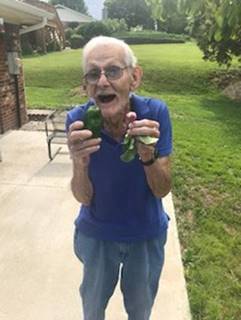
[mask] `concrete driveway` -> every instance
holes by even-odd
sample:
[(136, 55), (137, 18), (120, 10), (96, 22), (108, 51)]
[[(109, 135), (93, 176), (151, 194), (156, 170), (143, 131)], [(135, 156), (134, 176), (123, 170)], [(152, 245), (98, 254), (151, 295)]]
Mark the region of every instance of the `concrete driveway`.
[[(70, 190), (71, 165), (68, 155), (60, 153), (50, 163), (47, 154), (47, 148), (44, 131), (10, 131), (0, 139), (0, 147), (2, 154), (2, 160), (0, 164), (0, 320), (83, 320), (78, 290), (82, 274), (82, 267), (72, 251), (73, 222), (77, 214), (79, 205), (72, 196)], [(166, 254), (166, 261), (158, 295), (156, 300), (151, 319), (156, 320), (189, 320), (190, 316), (176, 227), (174, 212), (171, 195), (165, 197), (165, 205), (171, 217), (170, 228)], [(122, 298), (118, 287), (109, 304), (106, 315), (106, 320), (125, 320), (127, 317), (123, 307)]]

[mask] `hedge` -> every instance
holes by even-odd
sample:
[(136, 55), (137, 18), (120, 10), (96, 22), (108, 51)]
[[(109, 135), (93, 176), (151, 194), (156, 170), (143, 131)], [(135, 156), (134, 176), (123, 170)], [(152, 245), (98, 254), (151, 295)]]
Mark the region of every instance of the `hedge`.
[(169, 34), (165, 32), (157, 32), (149, 31), (151, 32), (146, 31), (140, 32), (141, 31), (137, 32), (119, 33), (114, 34), (115, 37), (124, 40), (126, 43), (131, 44), (149, 44), (154, 43), (152, 44), (165, 43), (184, 43), (187, 39), (185, 35), (171, 34)]

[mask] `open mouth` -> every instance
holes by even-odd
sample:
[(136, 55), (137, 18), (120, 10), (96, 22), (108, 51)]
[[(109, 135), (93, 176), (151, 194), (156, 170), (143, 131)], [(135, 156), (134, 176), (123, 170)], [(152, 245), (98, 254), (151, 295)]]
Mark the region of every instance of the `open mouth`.
[(111, 94), (107, 95), (98, 95), (98, 100), (102, 103), (108, 103), (114, 100), (116, 96), (115, 94)]

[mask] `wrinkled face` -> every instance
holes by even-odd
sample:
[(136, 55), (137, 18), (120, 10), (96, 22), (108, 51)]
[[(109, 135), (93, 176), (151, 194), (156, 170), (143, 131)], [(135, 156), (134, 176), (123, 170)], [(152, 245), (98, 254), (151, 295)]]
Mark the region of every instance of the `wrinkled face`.
[[(94, 99), (96, 103), (99, 107), (104, 118), (112, 118), (126, 110), (128, 110), (129, 104), (129, 93), (137, 88), (141, 79), (141, 72), (139, 67), (132, 68), (126, 65), (124, 58), (124, 49), (118, 46), (102, 45), (90, 51), (87, 57), (85, 74), (94, 72), (95, 73), (101, 72), (100, 76), (95, 83), (88, 82), (88, 78), (86, 78), (86, 88), (88, 96)], [(122, 68), (117, 78), (115, 76), (115, 66)], [(106, 76), (103, 72), (108, 70)]]

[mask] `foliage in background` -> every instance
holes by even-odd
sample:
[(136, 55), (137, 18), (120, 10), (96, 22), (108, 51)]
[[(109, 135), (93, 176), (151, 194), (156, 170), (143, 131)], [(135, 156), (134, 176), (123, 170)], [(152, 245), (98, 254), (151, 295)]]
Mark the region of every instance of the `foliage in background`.
[(188, 14), (190, 18), (190, 29), (191, 33), (197, 40), (198, 45), (204, 54), (204, 58), (212, 61), (216, 61), (220, 64), (225, 64), (230, 67), (233, 56), (241, 57), (241, 0), (217, 0), (213, 1), (201, 0), (182, 0), (182, 7)]
[(179, 4), (179, 0), (162, 0), (162, 4), (163, 8), (162, 13), (162, 19), (160, 24), (160, 28), (165, 30), (166, 32), (177, 33), (186, 33), (187, 21), (187, 17), (185, 13), (180, 10)]
[(161, 20), (162, 14), (162, 9), (163, 9), (162, 5), (162, 1), (160, 0), (145, 0), (146, 3), (149, 8), (150, 8), (151, 16), (155, 23), (155, 28), (157, 31), (159, 21)]
[(65, 29), (65, 38), (66, 40), (70, 40), (71, 37), (74, 33), (75, 35), (75, 33), (74, 29), (73, 29), (69, 27)]
[(161, 43), (182, 43), (186, 41), (186, 36), (178, 34), (173, 34), (165, 32), (155, 32), (151, 30), (135, 31), (127, 31), (127, 26), (124, 19), (109, 19), (102, 21), (96, 21), (88, 23), (81, 25), (74, 29), (67, 28), (65, 32), (66, 41), (66, 45), (74, 49), (80, 48), (84, 46), (86, 42), (90, 40), (91, 38), (99, 35), (112, 36), (123, 40), (129, 44)]
[(180, 10), (179, 0), (145, 0), (147, 4), (151, 11), (151, 15), (155, 23), (156, 29), (164, 31), (171, 33), (176, 33), (181, 34), (185, 33), (187, 25), (187, 17), (184, 12)]
[(127, 43), (130, 44), (147, 44), (154, 43), (152, 44), (163, 43), (183, 43), (187, 40), (185, 35), (175, 34), (164, 32), (160, 32), (148, 30), (144, 30), (142, 31), (136, 31), (128, 32), (116, 33), (112, 35), (116, 37), (123, 40)]
[(123, 1), (115, 0), (105, 0), (104, 5), (108, 11), (108, 17), (112, 19), (125, 19), (127, 26), (130, 31), (131, 27), (135, 27), (138, 25), (142, 25), (144, 29), (149, 29), (153, 28), (154, 22), (153, 24), (153, 19), (151, 18), (151, 14), (150, 10), (146, 4), (145, 0), (121, 0)]
[(108, 36), (111, 34), (107, 26), (101, 21), (92, 21), (94, 22), (87, 23), (83, 25), (80, 25), (76, 30), (77, 33), (83, 36), (83, 37), (86, 43), (87, 42), (93, 37), (101, 35)]
[(84, 0), (50, 0), (49, 2), (54, 5), (60, 4), (72, 9), (79, 12), (86, 14), (88, 13), (87, 7), (86, 6)]
[(179, 5), (179, 0), (134, 0), (130, 1), (126, 0), (122, 1), (116, 0), (106, 0), (104, 4), (107, 9), (108, 13), (108, 17), (112, 18), (121, 18), (125, 19), (129, 29), (129, 31), (132, 27), (141, 26), (145, 29), (149, 29), (169, 32), (170, 33), (177, 33), (181, 34), (185, 33), (185, 29), (187, 25), (187, 19), (186, 14), (180, 11)]
[(72, 49), (77, 49), (83, 47), (85, 43), (85, 40), (83, 36), (79, 34), (72, 34), (70, 37), (70, 39), (68, 41), (69, 44)]
[(21, 35), (20, 39), (21, 49), (21, 53), (24, 57), (24, 55), (29, 55), (33, 54), (33, 47), (29, 40), (28, 34), (25, 34)]
[(111, 19), (109, 18), (103, 21), (103, 22), (106, 26), (112, 35), (113, 34), (119, 32), (124, 32), (128, 30), (128, 27), (124, 19)]

